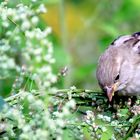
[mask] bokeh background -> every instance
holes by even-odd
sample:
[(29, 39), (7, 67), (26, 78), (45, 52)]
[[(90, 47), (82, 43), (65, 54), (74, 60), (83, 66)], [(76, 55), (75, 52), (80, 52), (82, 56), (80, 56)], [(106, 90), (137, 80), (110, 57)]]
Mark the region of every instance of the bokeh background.
[(96, 70), (98, 59), (100, 55), (111, 42), (116, 38), (121, 35), (128, 34), (135, 32), (140, 31), (140, 14), (139, 10), (140, 6), (140, 0), (123, 0), (125, 1), (117, 0), (119, 1), (113, 0), (101, 0), (103, 1), (95, 0), (48, 0), (46, 6), (48, 10), (47, 14), (41, 16), (46, 24), (51, 26), (53, 30), (53, 37), (52, 37), (55, 49), (55, 55), (57, 63), (56, 64), (56, 71), (60, 69), (61, 67), (68, 66), (69, 69), (68, 74), (65, 79), (66, 81), (64, 87), (68, 87), (73, 84), (79, 88), (86, 88), (99, 89), (98, 84), (96, 80)]
[[(98, 83), (96, 79), (96, 70), (98, 59), (101, 54), (108, 46), (114, 39), (121, 35), (134, 33), (140, 31), (140, 0), (123, 0), (125, 1), (117, 0), (101, 0), (103, 1), (95, 0), (45, 0), (41, 2), (46, 5), (47, 13), (40, 15), (41, 21), (41, 26), (50, 26), (52, 29), (52, 34), (50, 35), (50, 39), (53, 43), (54, 51), (54, 55), (56, 62), (53, 69), (55, 73), (58, 73), (63, 67), (68, 66), (68, 71), (67, 76), (62, 79), (57, 85), (58, 88), (66, 88), (74, 85), (78, 88), (84, 88), (96, 90), (100, 90)], [(8, 78), (0, 80), (0, 91), (3, 96), (8, 95), (12, 87), (15, 77), (12, 78), (14, 79)], [(16, 0), (11, 2), (11, 6), (15, 7), (16, 3), (20, 1)], [(3, 29), (0, 29), (0, 37), (5, 33)], [(28, 0), (25, 0), (21, 2), (30, 4)], [(16, 75), (15, 73), (11, 75)]]

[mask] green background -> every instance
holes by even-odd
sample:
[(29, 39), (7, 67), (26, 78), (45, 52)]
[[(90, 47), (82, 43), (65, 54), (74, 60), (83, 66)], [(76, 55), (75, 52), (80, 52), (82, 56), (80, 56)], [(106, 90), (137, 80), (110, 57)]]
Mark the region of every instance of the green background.
[(121, 35), (130, 34), (140, 31), (140, 0), (100, 0), (102, 1), (96, 0), (48, 0), (46, 4), (48, 11), (46, 15), (42, 15), (43, 20), (52, 27), (53, 31), (53, 40), (55, 51), (56, 63), (55, 67), (57, 72), (61, 67), (68, 66), (69, 70), (64, 86), (69, 87), (70, 85), (74, 85), (79, 88), (84, 88), (99, 89), (98, 84), (96, 78), (96, 70), (98, 59), (101, 54), (108, 46), (114, 39)]

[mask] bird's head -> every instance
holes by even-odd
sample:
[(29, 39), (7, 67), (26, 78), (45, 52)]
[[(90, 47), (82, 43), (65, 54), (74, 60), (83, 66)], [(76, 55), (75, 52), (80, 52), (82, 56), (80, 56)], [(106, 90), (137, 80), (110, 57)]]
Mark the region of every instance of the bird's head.
[(99, 63), (97, 71), (97, 77), (99, 84), (103, 90), (104, 91), (106, 92), (108, 97), (109, 101), (111, 101), (114, 94), (117, 90), (120, 78), (120, 69), (122, 60), (121, 60), (122, 58), (118, 56), (118, 53), (116, 49), (114, 48), (115, 49), (110, 49), (106, 50), (106, 51), (101, 57), (100, 56)]
[(135, 43), (136, 45), (138, 41), (138, 37), (135, 35), (128, 35), (120, 37), (113, 42), (109, 47), (101, 56), (99, 60), (99, 61), (96, 73), (97, 78), (100, 86), (106, 93), (110, 102), (111, 102), (115, 92), (123, 90), (129, 82), (130, 80), (131, 82), (131, 78), (134, 68), (132, 64), (133, 63), (133, 59), (135, 59), (134, 51), (132, 51), (132, 49), (135, 50), (133, 47)]

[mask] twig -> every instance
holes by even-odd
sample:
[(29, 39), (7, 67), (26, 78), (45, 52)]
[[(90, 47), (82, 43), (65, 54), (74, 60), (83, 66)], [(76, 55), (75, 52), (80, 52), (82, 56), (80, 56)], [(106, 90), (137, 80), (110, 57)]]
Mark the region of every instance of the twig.
[[(68, 94), (65, 93), (71, 92), (73, 98), (79, 98), (90, 99), (94, 99), (92, 98), (96, 97), (94, 98), (99, 97), (103, 99), (106, 97), (100, 92), (96, 92), (92, 90), (78, 89), (73, 90), (69, 89), (62, 89), (58, 90), (54, 93), (49, 93), (50, 96), (60, 97), (61, 99), (61, 97), (64, 98), (64, 97), (68, 98)], [(14, 95), (13, 95), (7, 98), (5, 98), (6, 103), (7, 102), (10, 102), (14, 100), (19, 99), (21, 96), (22, 98), (22, 92), (19, 93)], [(36, 96), (40, 95), (42, 96), (41, 92), (35, 92), (34, 95)]]

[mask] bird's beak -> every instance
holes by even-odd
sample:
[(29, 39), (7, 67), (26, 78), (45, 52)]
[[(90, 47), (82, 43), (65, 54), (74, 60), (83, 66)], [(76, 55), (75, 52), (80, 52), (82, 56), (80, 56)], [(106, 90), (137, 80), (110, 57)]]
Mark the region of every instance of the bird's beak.
[(118, 86), (118, 82), (114, 84), (110, 87), (106, 87), (107, 91), (107, 95), (110, 103), (112, 100), (113, 95), (114, 96), (115, 91), (117, 91)]

